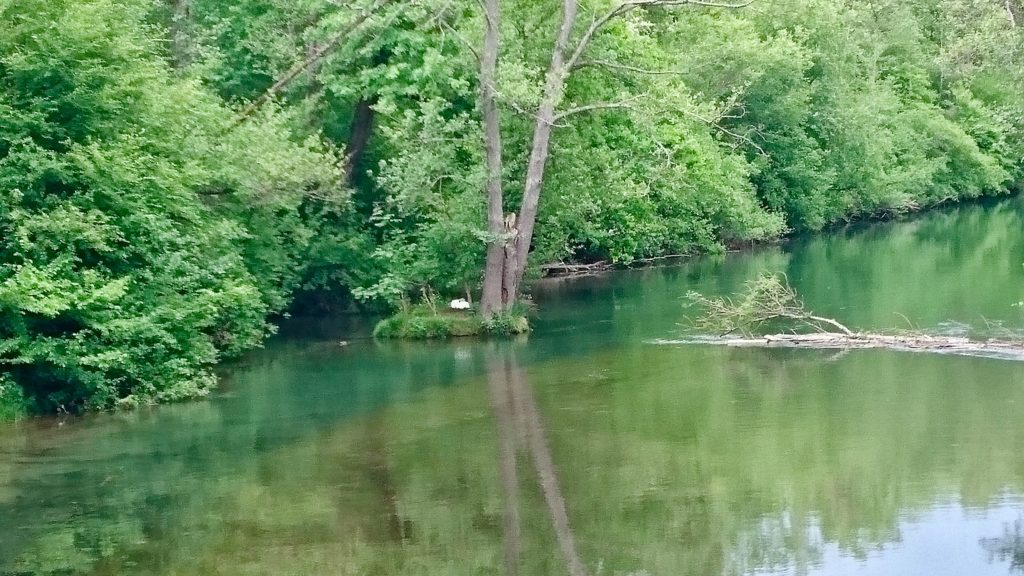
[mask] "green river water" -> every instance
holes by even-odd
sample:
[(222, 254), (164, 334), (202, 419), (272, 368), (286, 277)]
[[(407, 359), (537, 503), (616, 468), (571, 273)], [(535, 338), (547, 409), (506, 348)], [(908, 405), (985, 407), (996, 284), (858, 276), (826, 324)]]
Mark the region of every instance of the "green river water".
[(742, 349), (672, 343), (685, 335), (685, 292), (730, 293), (761, 271), (783, 271), (813, 310), (864, 330), (903, 327), (986, 336), (1024, 330), (1024, 238), (1024, 203), (1012, 200), (935, 212), (912, 221), (868, 226), (745, 253), (671, 266), (544, 283), (534, 292), (539, 311), (534, 333), (517, 342), (374, 343), (357, 319), (294, 319), (264, 349), (225, 369), (225, 385), (209, 400), (119, 414), (31, 421), (0, 427), (0, 575), (648, 575), (918, 575), (983, 576), (1024, 572), (1024, 362), (903, 352)]

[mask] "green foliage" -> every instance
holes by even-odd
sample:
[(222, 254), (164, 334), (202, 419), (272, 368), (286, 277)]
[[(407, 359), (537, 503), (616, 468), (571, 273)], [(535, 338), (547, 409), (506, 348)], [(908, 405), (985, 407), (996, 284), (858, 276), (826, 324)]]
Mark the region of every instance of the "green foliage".
[(16, 420), (22, 417), (28, 412), (29, 406), (20, 387), (6, 375), (0, 375), (0, 422)]
[(528, 318), (519, 310), (515, 308), (511, 310), (493, 315), (491, 318), (483, 320), (482, 325), (484, 331), (493, 336), (511, 336), (519, 334), (524, 334), (530, 332), (530, 326)]
[[(752, 10), (652, 9), (635, 11), (602, 29), (569, 79), (563, 109), (603, 102), (628, 103), (561, 119), (555, 133), (531, 261), (572, 260), (625, 262), (672, 253), (716, 251), (733, 244), (774, 238), (791, 230), (816, 230), (843, 220), (900, 213), (945, 202), (1004, 192), (1022, 177), (1021, 42), (998, 3), (979, 0), (841, 2), (786, 0)], [(376, 113), (372, 142), (357, 174), (356, 203), (366, 225), (348, 233), (360, 249), (327, 260), (354, 273), (331, 276), (364, 301), (393, 305), (425, 286), (453, 295), (478, 284), (484, 251), (483, 156), (474, 47), (482, 40), (479, 8), (424, 2), (379, 14), (281, 95), (338, 144), (346, 144), (356, 102), (369, 98)], [(324, 1), (247, 0), (234, 3), (197, 2), (194, 13), (204, 62), (195, 67), (231, 98), (252, 98), (306, 53), (306, 46), (332, 36), (365, 7), (359, 3), (340, 8)], [(506, 212), (517, 207), (534, 119), (528, 112), (537, 102), (559, 13), (541, 2), (504, 1), (505, 25), (498, 88), (503, 113)], [(585, 10), (604, 11), (606, 2), (586, 2)]]
[(156, 53), (156, 33), (143, 23), (148, 3), (129, 0), (79, 0), (60, 2), (25, 0), (5, 5), (0, 43), (4, 81), (0, 86), (0, 324), (0, 364), (39, 411), (74, 410), (176, 400), (206, 393), (215, 381), (210, 367), (219, 359), (257, 345), (267, 331), (266, 315), (283, 309), (302, 278), (302, 263), (312, 230), (302, 215), (309, 203), (341, 203), (335, 156), (316, 140), (292, 141), (285, 116), (271, 111), (250, 124), (232, 130), (233, 113), (193, 80), (175, 78)]
[[(193, 0), (185, 15), (150, 0), (14, 0), (0, 6), (0, 365), (37, 411), (101, 408), (180, 399), (209, 391), (214, 362), (259, 344), (297, 291), (334, 291), (390, 308), (426, 287), (453, 297), (478, 288), (485, 249), (484, 156), (475, 47), (482, 41), (480, 7), (441, 0), (387, 3), (239, 125), (236, 108), (264, 94), (287, 71), (335, 39), (375, 3), (320, 0)], [(660, 255), (712, 251), (861, 217), (882, 216), (1020, 188), (1024, 171), (1024, 44), (999, 3), (987, 0), (846, 1), (780, 0), (749, 11), (656, 7), (634, 11), (602, 28), (569, 78), (561, 109), (620, 102), (558, 119), (530, 263), (558, 260), (628, 262)], [(537, 104), (559, 12), (546, 2), (506, 0), (498, 85), (505, 145), (505, 211), (518, 207)], [(442, 320), (415, 317), (417, 335), (450, 332)], [(604, 12), (608, 2), (587, 0), (582, 12)], [(346, 175), (345, 157), (355, 146), (363, 150)]]
[(480, 322), (478, 318), (469, 314), (441, 314), (424, 306), (417, 306), (399, 312), (380, 321), (375, 327), (373, 333), (374, 337), (384, 339), (443, 339), (455, 336), (466, 336), (480, 334)]

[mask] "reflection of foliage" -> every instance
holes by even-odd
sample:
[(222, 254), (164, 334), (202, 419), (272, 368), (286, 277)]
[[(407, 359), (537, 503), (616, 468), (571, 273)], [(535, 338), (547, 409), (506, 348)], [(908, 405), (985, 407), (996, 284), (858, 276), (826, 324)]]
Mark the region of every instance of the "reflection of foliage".
[[(820, 543), (834, 543), (854, 555), (895, 539), (902, 514), (931, 507), (936, 498), (957, 494), (966, 505), (983, 506), (1007, 487), (1015, 491), (1015, 448), (1024, 434), (1013, 407), (1024, 402), (1024, 389), (1015, 365), (958, 358), (899, 356), (871, 351), (823, 364), (810, 355), (781, 351), (651, 347), (616, 354), (594, 353), (578, 358), (521, 367), (533, 388), (580, 555), (588, 567), (603, 565), (607, 574), (739, 574), (760, 568), (813, 565), (821, 556)], [(0, 569), (73, 574), (119, 573), (207, 575), (317, 573), (360, 574), (493, 574), (502, 563), (502, 480), (498, 466), (499, 431), (481, 374), (468, 378), (434, 370), (430, 358), (451, 358), (446, 348), (408, 348), (416, 361), (382, 346), (382, 356), (369, 354), (337, 378), (367, 373), (355, 396), (379, 393), (381, 381), (409, 382), (462, 380), (466, 386), (425, 390), (414, 398), (341, 421), (309, 425), (321, 408), (291, 398), (308, 358), (289, 356), (252, 368), (253, 377), (269, 386), (235, 404), (171, 407), (184, 415), (62, 438), (64, 459), (35, 471), (23, 466), (10, 481), (25, 488), (22, 496), (0, 500), (2, 523), (34, 527), (18, 542), (2, 541)], [(522, 516), (521, 574), (565, 574), (564, 565), (530, 458), (520, 457), (519, 509)], [(333, 420), (354, 396), (325, 396)], [(342, 356), (335, 363), (315, 355), (327, 375), (355, 357)], [(521, 456), (528, 449), (519, 435), (510, 435)], [(468, 347), (471, 363), (480, 361), (480, 347)], [(64, 480), (55, 471), (76, 462)], [(277, 446), (268, 438), (291, 438)], [(987, 382), (983, 389), (964, 382)]]
[[(1004, 491), (1022, 492), (1019, 446), (1024, 442), (1024, 376), (1017, 365), (978, 359), (904, 356), (872, 351), (824, 362), (824, 354), (806, 351), (644, 347), (638, 339), (675, 331), (681, 291), (691, 288), (705, 294), (730, 294), (765, 269), (784, 271), (810, 307), (872, 330), (889, 328), (898, 309), (926, 327), (945, 319), (1008, 318), (1006, 304), (1024, 281), (1024, 268), (1011, 264), (1024, 245), (1020, 204), (968, 206), (914, 221), (797, 242), (795, 250), (768, 249), (671, 268), (641, 270), (580, 282), (586, 287), (562, 298), (546, 298), (534, 341), (522, 352), (524, 376), (533, 384), (581, 555), (589, 567), (601, 561), (607, 574), (735, 575), (765, 567), (814, 566), (825, 542), (855, 556), (897, 539), (901, 520), (948, 497), (982, 510)], [(229, 398), (81, 421), (58, 429), (30, 423), (0, 431), (0, 570), (78, 575), (405, 574), (493, 573), (501, 563), (501, 484), (497, 468), (497, 424), (489, 412), (480, 347), (463, 342), (439, 347), (404, 343), (338, 348), (336, 338), (314, 344), (295, 340), (277, 341), (242, 368)], [(540, 491), (523, 481), (523, 575), (564, 573)], [(392, 511), (399, 516), (398, 540), (392, 536)], [(390, 478), (390, 493), (378, 489), (380, 478)]]
[(989, 554), (990, 559), (997, 559), (1002, 562), (1010, 561), (1011, 572), (1024, 573), (1024, 526), (1020, 519), (1013, 523), (1012, 529), (1009, 525), (1004, 527), (1004, 535), (1000, 537), (986, 538), (981, 539), (980, 544)]

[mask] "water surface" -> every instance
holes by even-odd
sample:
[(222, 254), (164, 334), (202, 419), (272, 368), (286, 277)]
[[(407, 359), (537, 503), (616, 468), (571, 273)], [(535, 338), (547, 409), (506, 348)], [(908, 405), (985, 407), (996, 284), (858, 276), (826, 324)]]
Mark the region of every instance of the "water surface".
[(730, 293), (761, 271), (784, 271), (812, 309), (864, 330), (906, 327), (983, 336), (1021, 331), (1024, 290), (1024, 207), (1017, 201), (938, 212), (913, 221), (869, 226), (722, 258), (706, 258), (676, 266), (546, 283), (535, 293), (540, 312), (533, 335), (512, 343), (374, 344), (343, 321), (296, 321), (266, 347), (229, 369), (223, 389), (210, 400), (128, 413), (62, 420), (40, 419), (0, 428), (0, 575), (561, 575), (1006, 575), (1024, 569), (1024, 364), (1002, 360), (882, 351), (837, 352), (653, 344), (685, 334), (685, 292)]

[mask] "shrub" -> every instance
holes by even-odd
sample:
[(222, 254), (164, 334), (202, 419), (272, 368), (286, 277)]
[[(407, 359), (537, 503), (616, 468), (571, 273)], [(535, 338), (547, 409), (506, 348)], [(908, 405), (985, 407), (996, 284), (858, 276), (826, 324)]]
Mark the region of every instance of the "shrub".
[(6, 390), (14, 384), (38, 411), (98, 409), (174, 400), (205, 394), (214, 384), (213, 363), (257, 345), (268, 331), (267, 315), (283, 308), (298, 282), (309, 233), (300, 213), (310, 194), (337, 188), (337, 158), (316, 141), (291, 142), (284, 118), (272, 111), (241, 127), (232, 127), (234, 113), (196, 82), (175, 76), (157, 55), (159, 39), (145, 21), (149, 3), (139, 0), (20, 0), (0, 8), (0, 64), (5, 80), (0, 86), (0, 360)]
[(7, 375), (0, 375), (0, 422), (15, 420), (19, 419), (27, 413), (29, 408), (28, 402), (19, 386), (17, 386)]

